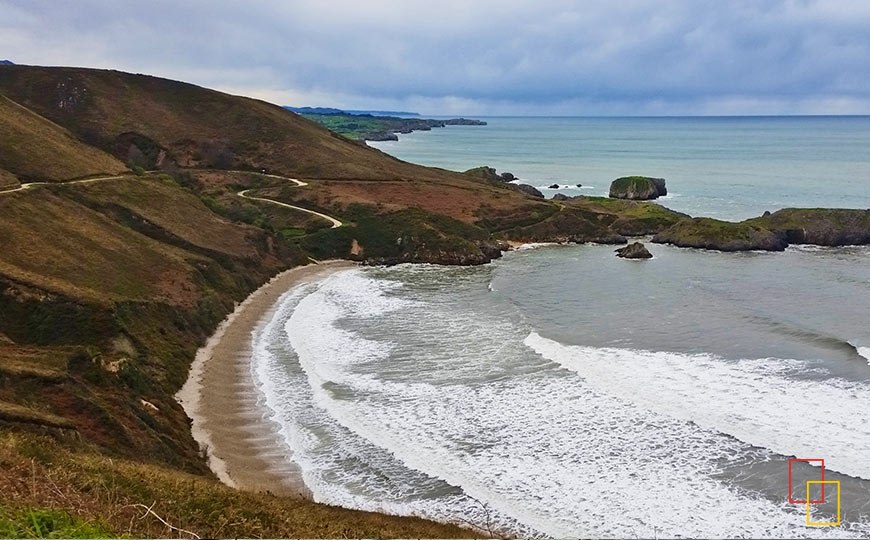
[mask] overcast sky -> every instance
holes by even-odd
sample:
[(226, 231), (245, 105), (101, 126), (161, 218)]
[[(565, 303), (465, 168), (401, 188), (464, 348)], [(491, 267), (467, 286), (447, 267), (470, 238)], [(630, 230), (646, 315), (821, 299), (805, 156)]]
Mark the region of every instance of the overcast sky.
[(586, 1), (436, 0), (340, 0), (223, 2), (219, 0), (0, 0), (0, 56), (16, 63), (100, 67), (158, 75), (264, 99), (278, 104), (410, 110), (428, 114), (608, 115), (621, 114), (870, 114), (870, 0), (590, 0)]

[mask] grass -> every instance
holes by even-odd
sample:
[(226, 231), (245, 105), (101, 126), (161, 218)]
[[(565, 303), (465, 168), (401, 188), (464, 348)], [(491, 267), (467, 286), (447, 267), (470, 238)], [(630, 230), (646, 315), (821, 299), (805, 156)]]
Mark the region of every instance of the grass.
[(352, 221), (352, 225), (336, 229), (325, 229), (301, 239), (301, 246), (319, 258), (350, 257), (351, 244), (355, 241), (361, 247), (366, 258), (393, 261), (423, 262), (431, 258), (434, 262), (442, 253), (451, 253), (458, 257), (483, 257), (479, 244), (488, 242), (490, 235), (486, 230), (442, 215), (431, 214), (421, 209), (408, 209), (379, 214), (376, 207), (365, 205), (353, 205), (346, 210), (344, 215)]
[[(123, 163), (104, 152), (80, 142), (66, 130), (22, 106), (0, 95), (0, 167), (26, 181), (60, 181), (75, 178), (98, 175), (112, 175), (124, 172), (128, 169)], [(11, 183), (8, 177), (0, 178), (0, 186)]]
[(85, 539), (90, 538), (115, 538), (119, 536), (97, 521), (84, 520), (76, 518), (65, 512), (43, 508), (33, 508), (13, 511), (0, 507), (0, 538), (59, 538)]
[(669, 243), (684, 247), (693, 247), (726, 251), (740, 251), (757, 249), (778, 251), (786, 248), (786, 242), (777, 234), (765, 228), (745, 222), (738, 223), (718, 220), (711, 218), (691, 218), (682, 220), (661, 232), (654, 237), (653, 241), (659, 243)]
[(11, 403), (0, 401), (0, 421), (10, 422), (14, 422), (67, 429), (74, 429), (74, 424), (68, 420), (59, 416), (49, 413)]
[(20, 183), (17, 177), (13, 174), (5, 170), (0, 169), (0, 191), (14, 188), (18, 187)]
[(186, 474), (161, 466), (105, 457), (79, 446), (58, 442), (44, 435), (0, 433), (0, 462), (5, 472), (0, 481), (0, 534), (12, 537), (69, 537), (92, 536), (173, 537), (192, 538), (194, 534), (204, 538), (235, 537), (303, 537), (308, 538), (363, 537), (372, 538), (409, 537), (466, 538), (476, 536), (472, 531), (419, 519), (356, 511), (314, 503), (305, 499), (241, 492), (223, 485), (209, 476)]
[(383, 119), (379, 119), (374, 117), (354, 115), (342, 115), (304, 114), (301, 116), (316, 122), (321, 125), (334, 132), (351, 139), (361, 139), (369, 134), (390, 131), (391, 123)]
[[(258, 100), (225, 94), (193, 85), (149, 76), (93, 69), (23, 66), (0, 66), (0, 93), (64, 128), (83, 141), (127, 160), (131, 144), (147, 155), (154, 146), (164, 149), (169, 159), (184, 167), (261, 170), (303, 178), (359, 179), (374, 180), (409, 178), (420, 180), (454, 177), (459, 175), (409, 164), (335, 134), (316, 123), (277, 106)], [(59, 99), (67, 103), (63, 109), (58, 108)]]

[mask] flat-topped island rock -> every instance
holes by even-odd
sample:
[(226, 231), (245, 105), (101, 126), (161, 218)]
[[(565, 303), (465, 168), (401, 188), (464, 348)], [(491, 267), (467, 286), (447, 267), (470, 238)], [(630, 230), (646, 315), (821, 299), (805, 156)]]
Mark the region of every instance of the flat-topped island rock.
[(609, 196), (613, 198), (637, 200), (647, 200), (654, 199), (667, 194), (666, 183), (665, 179), (640, 176), (629, 176), (615, 179), (611, 184), (609, 192)]

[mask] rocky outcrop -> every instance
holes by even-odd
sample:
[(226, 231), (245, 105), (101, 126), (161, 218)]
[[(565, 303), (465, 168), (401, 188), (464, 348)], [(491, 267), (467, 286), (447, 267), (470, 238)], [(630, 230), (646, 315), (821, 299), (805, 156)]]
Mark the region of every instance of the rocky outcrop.
[(708, 218), (690, 218), (681, 221), (655, 235), (652, 241), (656, 243), (666, 243), (681, 247), (690, 247), (724, 251), (728, 252), (756, 250), (773, 251), (783, 251), (787, 246), (787, 242), (781, 235), (759, 226), (745, 222), (737, 223), (724, 221)]
[(398, 136), (393, 132), (371, 132), (364, 135), (363, 139), (366, 141), (380, 142), (387, 141), (398, 141)]
[(509, 173), (504, 173), (500, 176), (494, 167), (483, 166), (470, 169), (463, 172), (462, 174), (476, 178), (494, 182), (501, 182), (505, 181), (504, 174), (511, 174)]
[(615, 250), (618, 257), (630, 259), (648, 259), (653, 257), (652, 255), (642, 243), (638, 242), (634, 242), (622, 248)]
[(863, 245), (870, 244), (870, 210), (853, 209), (797, 208), (786, 208), (773, 213), (765, 212), (762, 216), (736, 223), (706, 218), (685, 219), (657, 234), (652, 241), (658, 243), (668, 243), (682, 247), (693, 247), (726, 251), (764, 250), (771, 251), (781, 251), (790, 244), (808, 244), (825, 246)]
[(560, 185), (556, 183), (555, 183), (548, 186), (549, 189), (559, 189), (560, 187)]
[(565, 205), (547, 217), (534, 223), (503, 230), (498, 234), (513, 241), (530, 243), (539, 242), (579, 243), (626, 244), (626, 238), (615, 231), (609, 226), (616, 216), (609, 214), (604, 214), (569, 205)]
[(366, 258), (361, 261), (366, 265), (385, 265), (390, 266), (405, 263), (423, 263), (453, 266), (470, 266), (486, 264), (502, 256), (502, 252), (510, 248), (507, 244), (498, 242), (484, 241), (466, 245), (458, 244), (449, 250), (439, 247), (430, 248), (424, 244), (418, 245), (396, 256)]
[(811, 244), (825, 246), (859, 245), (870, 244), (870, 210), (850, 209), (832, 209), (818, 208), (812, 209), (788, 208), (772, 213), (766, 212), (763, 216), (748, 220), (744, 223), (765, 228), (780, 236), (786, 242), (792, 244)]
[(518, 190), (538, 198), (544, 198), (544, 196), (538, 189), (533, 186), (526, 184), (515, 184), (517, 190)]
[(613, 198), (637, 200), (647, 200), (654, 199), (667, 194), (665, 180), (661, 178), (653, 178), (641, 176), (630, 176), (616, 179), (612, 182), (610, 187), (609, 196)]
[(485, 166), (470, 169), (463, 172), (462, 174), (494, 182), (500, 182), (509, 183), (519, 179), (512, 173), (508, 172), (497, 173), (496, 168)]

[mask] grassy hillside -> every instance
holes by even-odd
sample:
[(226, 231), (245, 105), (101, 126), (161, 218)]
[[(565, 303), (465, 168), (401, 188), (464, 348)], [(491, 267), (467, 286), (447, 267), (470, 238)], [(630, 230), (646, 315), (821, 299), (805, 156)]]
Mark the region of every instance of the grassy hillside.
[(20, 185), (20, 182), (16, 176), (10, 172), (2, 169), (0, 169), (0, 191), (16, 188)]
[(26, 181), (59, 181), (94, 175), (112, 175), (126, 171), (127, 167), (117, 159), (76, 139), (65, 129), (0, 95), (0, 138), (3, 150), (0, 154), (0, 169), (6, 169), (7, 173), (0, 172), (0, 189), (11, 183), (7, 174), (12, 172), (20, 179)]
[(306, 261), (294, 242), (268, 230), (274, 223), (297, 224), (294, 216), (267, 217), (263, 227), (234, 222), (213, 212), (197, 195), (164, 175), (41, 187), (0, 196), (0, 360), (0, 515), (0, 536), (165, 536), (188, 535), (167, 529), (148, 509), (178, 527), (205, 536), (337, 536), (468, 537), (469, 531), (424, 521), (333, 508), (301, 500), (238, 492), (219, 483), (211, 474), (189, 431), (189, 421), (173, 396), (184, 381), (195, 350), (236, 303), (277, 271)]
[(318, 504), (303, 499), (239, 492), (205, 476), (183, 473), (164, 466), (125, 459), (114, 459), (38, 434), (0, 432), (0, 464), (5, 474), (0, 475), (0, 537), (88, 538), (127, 535), (134, 537), (193, 538), (193, 533), (202, 538), (307, 538), (339, 538), (346, 537), (383, 538), (400, 537), (468, 538), (474, 536), (471, 531), (454, 526), (438, 524), (415, 518), (403, 518)]
[[(131, 505), (160, 502), (159, 514), (203, 535), (382, 536), (450, 536), (470, 533), (415, 520), (349, 512), (298, 501), (237, 493), (216, 483), (190, 433), (189, 420), (173, 397), (185, 380), (196, 350), (235, 304), (279, 271), (308, 262), (308, 257), (345, 257), (377, 262), (483, 263), (499, 255), (499, 240), (610, 240), (622, 230), (655, 231), (681, 217), (650, 203), (606, 203), (585, 198), (552, 202), (528, 196), (501, 182), (404, 163), (339, 136), (278, 106), (162, 79), (102, 70), (0, 66), (0, 92), (28, 109), (1, 98), (12, 113), (1, 118), (14, 137), (0, 137), (0, 156), (19, 156), (18, 161), (0, 164), (0, 182), (15, 187), (18, 178), (63, 179), (94, 173), (94, 169), (163, 168), (166, 173), (131, 175), (116, 179), (44, 185), (0, 195), (0, 464), (7, 473), (0, 481), (0, 535), (54, 520), (59, 528), (166, 535), (155, 520), (140, 518)], [(347, 225), (332, 230), (324, 219), (271, 203), (240, 198), (239, 191), (335, 216)], [(308, 183), (300, 187), (283, 178), (229, 169), (262, 170), (302, 178)], [(33, 143), (16, 143), (25, 132)]]
[(242, 168), (265, 168), (274, 172), (316, 178), (395, 179), (441, 176), (437, 172), (401, 162), (378, 151), (345, 139), (316, 124), (280, 107), (260, 101), (226, 94), (184, 83), (143, 75), (134, 75), (115, 71), (74, 68), (49, 68), (0, 65), (0, 93), (68, 129), (84, 141), (112, 153), (125, 161), (134, 161), (146, 168), (173, 162), (185, 167)]

